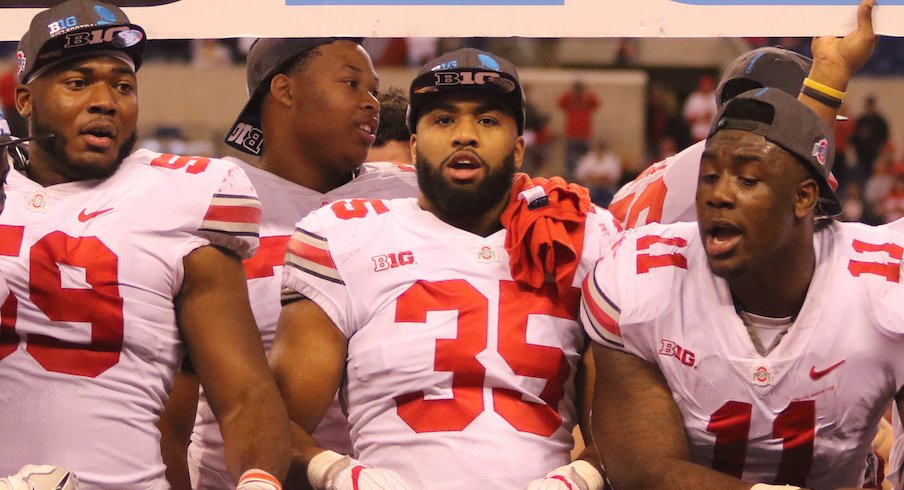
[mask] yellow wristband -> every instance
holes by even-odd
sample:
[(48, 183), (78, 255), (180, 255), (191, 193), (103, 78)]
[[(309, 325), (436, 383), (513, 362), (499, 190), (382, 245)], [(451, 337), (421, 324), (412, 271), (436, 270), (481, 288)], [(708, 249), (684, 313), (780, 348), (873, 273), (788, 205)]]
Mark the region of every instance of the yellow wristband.
[(809, 78), (804, 78), (803, 85), (835, 99), (842, 100), (845, 98), (846, 93), (842, 91), (833, 88), (821, 83), (813, 80)]

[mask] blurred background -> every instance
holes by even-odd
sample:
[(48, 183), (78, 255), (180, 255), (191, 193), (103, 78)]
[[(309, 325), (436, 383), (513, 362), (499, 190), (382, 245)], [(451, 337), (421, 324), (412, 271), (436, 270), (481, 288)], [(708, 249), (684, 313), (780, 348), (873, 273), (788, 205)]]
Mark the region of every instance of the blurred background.
[[(381, 91), (397, 85), (405, 90), (419, 65), (440, 53), (465, 46), (487, 50), (512, 61), (519, 69), (528, 102), (525, 171), (542, 176), (560, 175), (608, 190), (598, 195), (602, 205), (622, 183), (630, 180), (650, 164), (674, 154), (705, 135), (716, 109), (713, 92), (723, 67), (742, 52), (765, 45), (780, 46), (810, 55), (810, 38), (375, 38), (364, 40), (381, 80)], [(246, 99), (244, 57), (253, 39), (150, 40), (140, 76), (140, 146), (182, 155), (239, 156), (222, 141)], [(836, 124), (838, 155), (834, 170), (845, 205), (844, 220), (880, 223), (904, 217), (904, 82), (904, 38), (881, 37), (874, 57), (851, 83), (842, 111), (849, 119)], [(26, 129), (15, 117), (14, 103), (16, 42), (0, 42), (0, 102), (15, 134), (23, 136)]]

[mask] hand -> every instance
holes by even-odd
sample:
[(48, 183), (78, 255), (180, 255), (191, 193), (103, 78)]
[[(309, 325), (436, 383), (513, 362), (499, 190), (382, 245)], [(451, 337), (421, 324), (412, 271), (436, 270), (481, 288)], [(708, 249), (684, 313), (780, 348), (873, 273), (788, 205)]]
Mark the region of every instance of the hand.
[(78, 490), (78, 480), (70, 471), (62, 467), (43, 465), (26, 465), (16, 474), (6, 478), (0, 478), (0, 490)]
[(544, 478), (535, 480), (529, 483), (528, 490), (602, 490), (604, 487), (604, 479), (597, 469), (587, 462), (583, 460), (578, 460), (570, 464), (559, 467), (546, 474)]
[(875, 48), (877, 38), (873, 30), (872, 13), (876, 0), (861, 0), (857, 12), (857, 28), (842, 38), (831, 36), (815, 37), (812, 42), (812, 49), (814, 62), (810, 72), (809, 78), (841, 91), (845, 91), (849, 80), (870, 58)]
[(344, 456), (332, 451), (325, 451), (312, 458), (308, 465), (308, 479), (314, 489), (331, 490), (411, 490), (410, 486), (395, 471), (384, 469), (372, 468), (349, 456)]

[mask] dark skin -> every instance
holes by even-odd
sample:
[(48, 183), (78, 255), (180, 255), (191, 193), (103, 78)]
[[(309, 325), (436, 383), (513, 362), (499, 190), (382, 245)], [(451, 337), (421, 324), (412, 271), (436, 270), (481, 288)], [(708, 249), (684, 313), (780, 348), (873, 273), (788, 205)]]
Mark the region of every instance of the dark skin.
[[(235, 477), (250, 468), (262, 469), (282, 479), (287, 469), (289, 445), (286, 413), (268, 369), (248, 301), (241, 261), (234, 253), (209, 245), (194, 250), (183, 258), (184, 278), (179, 291), (173, 299), (177, 325), (220, 423), (227, 446), (227, 464)], [(129, 149), (136, 131), (138, 112), (137, 83), (134, 71), (126, 62), (114, 57), (81, 57), (58, 65), (31, 83), (17, 87), (16, 99), (18, 111), (29, 120), (30, 127), (54, 134), (55, 138), (30, 146), (29, 178), (45, 186), (88, 179), (105, 178), (116, 171)], [(165, 448), (172, 442), (164, 435), (160, 444)]]

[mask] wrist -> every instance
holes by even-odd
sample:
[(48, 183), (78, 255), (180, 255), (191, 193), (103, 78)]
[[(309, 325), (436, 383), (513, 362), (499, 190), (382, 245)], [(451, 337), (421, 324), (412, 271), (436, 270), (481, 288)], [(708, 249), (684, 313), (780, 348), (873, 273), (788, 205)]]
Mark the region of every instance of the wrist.
[(308, 481), (314, 489), (325, 489), (332, 478), (338, 472), (330, 470), (335, 469), (337, 464), (341, 464), (342, 460), (347, 460), (350, 458), (330, 450), (326, 450), (319, 453), (309, 460), (306, 473)]
[(587, 461), (579, 459), (571, 463), (572, 468), (579, 477), (583, 479), (586, 484), (588, 489), (597, 490), (602, 490), (606, 484), (603, 476), (599, 470)]
[(280, 481), (274, 476), (268, 472), (258, 469), (250, 469), (242, 474), (237, 485), (237, 490), (283, 490)]
[(757, 483), (750, 488), (750, 490), (802, 490), (801, 487), (788, 485), (773, 485), (762, 483)]

